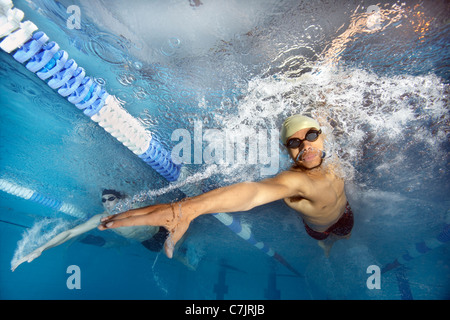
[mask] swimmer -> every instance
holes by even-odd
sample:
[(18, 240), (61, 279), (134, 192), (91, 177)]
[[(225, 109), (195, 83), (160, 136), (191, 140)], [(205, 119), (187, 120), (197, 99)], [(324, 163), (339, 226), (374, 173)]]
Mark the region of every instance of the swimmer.
[(222, 212), (238, 212), (247, 211), (258, 206), (283, 199), (288, 206), (296, 211), (302, 219), (308, 235), (317, 240), (327, 257), (333, 244), (340, 239), (349, 238), (353, 227), (353, 214), (347, 201), (344, 189), (344, 181), (336, 175), (332, 166), (323, 164), (325, 156), (324, 147), (324, 138), (319, 123), (314, 119), (301, 115), (293, 115), (285, 120), (281, 129), (281, 139), (294, 163), (290, 169), (281, 173), (274, 177), (257, 182), (244, 182), (216, 189), (194, 197), (185, 199), (177, 203), (165, 204), (159, 204), (132, 210), (103, 218), (99, 230), (105, 230), (128, 226), (146, 225), (153, 226), (164, 226), (170, 233), (169, 240), (165, 244), (165, 251), (169, 259), (173, 254), (173, 246), (181, 238), (188, 228), (192, 220), (201, 215)]
[[(59, 245), (71, 239), (96, 228), (100, 223), (101, 219), (110, 215), (112, 211), (121, 198), (122, 200), (125, 196), (117, 191), (105, 189), (102, 193), (102, 204), (105, 210), (102, 214), (98, 214), (94, 216), (87, 221), (69, 230), (64, 231), (57, 235), (48, 242), (22, 258), (12, 267), (12, 272), (21, 264), (26, 261), (30, 262), (40, 256), (43, 251)], [(158, 252), (162, 249), (168, 234), (167, 230), (162, 227), (154, 226), (139, 226), (135, 227), (124, 228), (113, 230), (118, 234), (128, 239), (138, 240), (144, 247), (151, 251)], [(195, 269), (195, 266), (191, 266), (183, 255), (179, 255), (178, 259), (190, 269)]]

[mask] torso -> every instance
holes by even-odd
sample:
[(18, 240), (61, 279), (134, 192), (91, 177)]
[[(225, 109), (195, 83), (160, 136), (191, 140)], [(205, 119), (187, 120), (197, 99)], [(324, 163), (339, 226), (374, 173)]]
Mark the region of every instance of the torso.
[(332, 225), (337, 222), (344, 212), (346, 207), (347, 201), (344, 189), (344, 181), (332, 172), (326, 172), (322, 169), (318, 169), (313, 172), (298, 171), (294, 169), (290, 169), (289, 174), (296, 175), (306, 175), (310, 184), (308, 187), (309, 191), (305, 194), (284, 199), (285, 203), (291, 208), (299, 212), (301, 216), (310, 227), (318, 232), (322, 232)]

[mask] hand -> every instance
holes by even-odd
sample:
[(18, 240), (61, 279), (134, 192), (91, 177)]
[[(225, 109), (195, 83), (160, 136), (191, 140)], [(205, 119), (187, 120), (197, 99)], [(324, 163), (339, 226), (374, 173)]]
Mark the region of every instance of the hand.
[(101, 223), (98, 227), (99, 230), (104, 230), (127, 226), (149, 225), (152, 226), (163, 226), (169, 231), (169, 235), (166, 240), (164, 245), (166, 255), (170, 258), (172, 258), (175, 245), (181, 238), (189, 227), (191, 220), (188, 215), (181, 212), (181, 203), (176, 203), (172, 204), (160, 204), (131, 210), (118, 214), (109, 216), (101, 219)]
[(42, 251), (39, 249), (34, 250), (34, 251), (18, 260), (11, 268), (11, 269), (14, 273), (15, 270), (18, 266), (26, 261), (29, 263), (41, 255)]

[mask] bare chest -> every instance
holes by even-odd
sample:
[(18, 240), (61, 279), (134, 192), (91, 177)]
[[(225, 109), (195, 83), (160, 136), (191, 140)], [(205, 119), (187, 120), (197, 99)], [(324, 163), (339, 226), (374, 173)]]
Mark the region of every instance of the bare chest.
[(285, 203), (300, 214), (302, 218), (312, 226), (317, 226), (318, 230), (324, 228), (336, 222), (345, 210), (345, 206), (347, 202), (344, 189), (344, 181), (332, 175), (328, 175), (319, 179), (312, 179), (310, 193), (304, 196), (300, 195), (284, 199)]

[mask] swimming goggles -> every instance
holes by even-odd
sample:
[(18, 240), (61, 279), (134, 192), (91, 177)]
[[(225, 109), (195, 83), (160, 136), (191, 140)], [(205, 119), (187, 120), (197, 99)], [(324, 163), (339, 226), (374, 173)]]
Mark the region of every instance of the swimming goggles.
[(107, 201), (113, 201), (117, 198), (114, 196), (112, 196), (110, 197), (106, 199), (107, 198), (102, 198), (102, 203), (105, 203)]
[(318, 130), (311, 129), (306, 133), (305, 138), (306, 139), (293, 138), (289, 139), (285, 145), (287, 147), (291, 149), (295, 149), (300, 148), (305, 140), (310, 141), (308, 142), (313, 142), (317, 140), (319, 136), (322, 132), (321, 130), (316, 131)]

